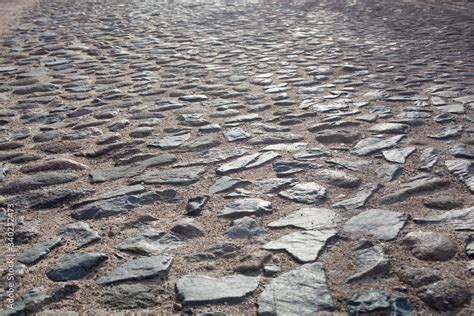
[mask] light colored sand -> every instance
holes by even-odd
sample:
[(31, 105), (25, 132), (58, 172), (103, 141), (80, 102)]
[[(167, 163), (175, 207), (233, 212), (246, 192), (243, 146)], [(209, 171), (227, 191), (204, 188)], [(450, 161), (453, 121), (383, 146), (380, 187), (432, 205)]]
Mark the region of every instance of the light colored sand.
[(39, 0), (0, 0), (0, 34), (8, 33), (25, 11), (27, 9), (31, 7), (39, 2)]

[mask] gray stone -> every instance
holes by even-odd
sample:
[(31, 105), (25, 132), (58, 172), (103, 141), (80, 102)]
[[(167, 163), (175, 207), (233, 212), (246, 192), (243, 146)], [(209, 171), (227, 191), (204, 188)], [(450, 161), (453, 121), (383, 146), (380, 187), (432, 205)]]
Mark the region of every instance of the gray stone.
[(272, 254), (267, 251), (261, 250), (259, 251), (253, 252), (241, 258), (239, 263), (234, 269), (234, 271), (244, 273), (252, 272), (261, 271), (266, 263), (272, 258)]
[(187, 256), (185, 258), (192, 262), (196, 262), (213, 260), (225, 258), (231, 258), (237, 256), (240, 251), (240, 247), (233, 243), (226, 242), (226, 243), (217, 244), (207, 249), (203, 252)]
[(117, 246), (119, 250), (144, 255), (151, 256), (156, 255), (165, 254), (176, 248), (177, 248), (183, 245), (183, 242), (177, 237), (171, 234), (165, 233), (167, 232), (151, 229), (147, 229), (136, 236), (125, 240)]
[(314, 172), (314, 176), (318, 179), (329, 184), (340, 187), (345, 188), (353, 188), (358, 187), (361, 183), (361, 179), (357, 177), (342, 171), (338, 170), (325, 169)]
[(47, 241), (43, 243), (35, 245), (21, 253), (16, 258), (17, 261), (28, 265), (32, 265), (35, 264), (44, 258), (53, 249), (59, 246), (61, 242), (61, 238), (55, 238)]
[(265, 144), (271, 144), (292, 143), (301, 141), (305, 138), (302, 136), (290, 133), (287, 132), (283, 133), (274, 132), (274, 133), (263, 134), (261, 135), (255, 136), (250, 139), (249, 139), (248, 143), (252, 145)]
[(308, 263), (281, 275), (273, 279), (265, 288), (258, 298), (257, 302), (259, 315), (309, 315), (324, 311), (332, 311), (335, 307), (331, 294), (326, 282), (326, 277), (322, 263)]
[(51, 280), (56, 282), (60, 281), (77, 280), (85, 278), (88, 275), (97, 267), (108, 258), (106, 254), (100, 253), (73, 253), (71, 254), (67, 254), (62, 257), (57, 265), (54, 266), (46, 272), (47, 277)]
[(227, 176), (223, 176), (219, 178), (218, 178), (214, 184), (208, 189), (209, 193), (213, 194), (216, 193), (220, 193), (224, 192), (229, 191), (239, 186), (250, 182), (244, 180), (233, 178)]
[(265, 232), (252, 217), (243, 217), (243, 218), (237, 219), (232, 222), (232, 226), (227, 230), (225, 234), (228, 238), (235, 239), (244, 239), (253, 237), (261, 235)]
[(113, 216), (124, 213), (136, 208), (153, 203), (161, 199), (160, 195), (154, 191), (146, 192), (145, 193), (137, 194), (124, 195), (87, 204), (76, 210), (70, 215), (77, 220), (98, 219)]
[(48, 186), (57, 185), (75, 181), (78, 179), (78, 175), (71, 173), (47, 172), (43, 173), (37, 173), (29, 177), (23, 178), (15, 179), (5, 182), (0, 188), (0, 194), (7, 195), (14, 194), (27, 191), (39, 189)]
[(407, 215), (403, 213), (375, 209), (371, 209), (360, 213), (348, 220), (343, 227), (343, 231), (349, 234), (358, 236), (362, 235), (373, 237), (377, 239), (386, 241), (395, 239), (407, 220)]
[(59, 235), (65, 239), (69, 239), (75, 241), (78, 246), (76, 247), (80, 248), (84, 247), (92, 243), (101, 239), (99, 235), (96, 231), (92, 230), (88, 224), (84, 222), (76, 222), (67, 225), (60, 229)]
[(316, 261), (320, 252), (324, 247), (328, 240), (336, 235), (336, 231), (332, 230), (315, 231), (311, 231), (294, 232), (283, 236), (277, 240), (266, 243), (263, 247), (263, 249), (270, 250), (285, 250), (299, 261), (304, 263)]
[(164, 184), (187, 185), (192, 184), (200, 180), (200, 176), (207, 170), (199, 167), (189, 167), (187, 168), (182, 168), (166, 169), (154, 172), (150, 172), (146, 174), (131, 181), (131, 184), (143, 183), (146, 184)]
[(430, 178), (422, 177), (424, 178), (417, 179), (410, 182), (401, 184), (399, 189), (393, 193), (387, 194), (380, 199), (381, 204), (391, 204), (404, 201), (411, 197), (428, 193), (443, 189), (446, 189), (449, 185), (449, 181), (438, 177)]
[(286, 187), (290, 185), (294, 182), (294, 179), (292, 179), (270, 178), (270, 179), (254, 181), (252, 182), (253, 186), (252, 190), (258, 193), (266, 194), (273, 193), (280, 191), (281, 189)]
[(376, 169), (377, 176), (382, 180), (385, 182), (389, 182), (394, 180), (402, 170), (401, 166), (390, 164), (384, 164), (382, 165)]
[(403, 164), (406, 160), (408, 156), (409, 156), (416, 151), (416, 147), (408, 147), (404, 148), (398, 148), (387, 150), (382, 151), (382, 153), (385, 159), (390, 162), (398, 163)]
[(314, 182), (308, 182), (306, 183), (299, 183), (286, 190), (279, 193), (279, 196), (300, 203), (318, 205), (322, 203), (326, 200), (327, 194), (326, 189), (320, 185)]
[(357, 249), (354, 253), (356, 264), (357, 269), (356, 273), (348, 278), (347, 282), (351, 282), (360, 280), (369, 277), (388, 273), (390, 268), (390, 261), (384, 252), (382, 248), (377, 246), (367, 248), (358, 250)]
[(341, 219), (338, 213), (333, 210), (325, 208), (304, 208), (292, 213), (282, 218), (272, 222), (267, 225), (268, 227), (273, 228), (293, 227), (308, 230), (318, 230), (331, 228), (335, 228)]
[(454, 157), (468, 159), (474, 159), (474, 149), (466, 148), (467, 147), (463, 144), (456, 144), (450, 151), (451, 153)]
[(423, 301), (429, 306), (434, 309), (442, 312), (454, 310), (470, 302), (471, 298), (471, 293), (467, 284), (459, 279), (452, 278), (448, 279), (444, 279), (428, 285), (420, 289), (418, 295), (422, 301)]
[(435, 196), (424, 200), (424, 205), (429, 208), (433, 209), (444, 210), (449, 210), (462, 207), (464, 204), (463, 200), (450, 196), (445, 195), (447, 196)]
[(176, 156), (171, 154), (163, 154), (155, 157), (133, 163), (129, 165), (115, 167), (110, 169), (102, 170), (95, 170), (90, 173), (91, 183), (98, 183), (113, 180), (124, 178), (128, 178), (136, 176), (142, 174), (148, 168), (166, 164), (172, 163), (176, 161)]
[(209, 196), (197, 196), (188, 200), (186, 207), (186, 215), (193, 216), (195, 216), (200, 215), (203, 209), (206, 205), (209, 200)]
[(414, 222), (418, 224), (436, 224), (450, 229), (462, 231), (474, 231), (474, 207), (469, 208), (447, 211), (436, 215), (432, 215), (422, 218), (414, 218)]
[(250, 137), (250, 134), (238, 127), (230, 129), (224, 131), (224, 135), (227, 141), (232, 142), (233, 142), (246, 139)]
[(377, 184), (372, 184), (368, 183), (361, 186), (357, 192), (354, 197), (343, 200), (335, 203), (331, 206), (334, 208), (343, 208), (347, 210), (352, 210), (364, 207), (367, 202), (371, 197), (374, 194), (380, 189), (381, 185)]
[(85, 165), (70, 159), (61, 158), (59, 159), (54, 159), (50, 160), (34, 165), (30, 165), (20, 168), (21, 173), (33, 173), (47, 171), (71, 170), (84, 170), (89, 168)]
[(167, 136), (161, 139), (157, 142), (151, 144), (151, 146), (158, 147), (163, 150), (176, 148), (180, 146), (185, 143), (185, 142), (191, 138), (191, 134), (189, 132), (185, 132), (183, 133), (178, 133), (174, 135)]
[(260, 282), (260, 277), (247, 276), (241, 275), (235, 275), (215, 278), (215, 277), (192, 275), (186, 275), (177, 280), (176, 284), (177, 294), (177, 299), (186, 305), (191, 306), (222, 303), (229, 304), (240, 303), (249, 295), (256, 290)]
[(297, 173), (304, 171), (308, 169), (315, 169), (320, 167), (320, 165), (312, 163), (307, 162), (293, 161), (278, 161), (273, 164), (273, 168), (277, 174), (277, 177), (283, 177), (290, 176)]
[(326, 144), (329, 143), (352, 143), (356, 141), (360, 138), (360, 134), (353, 132), (345, 130), (340, 130), (336, 131), (332, 130), (324, 130), (326, 131), (321, 131), (317, 133), (315, 137), (318, 142)]
[(115, 286), (107, 287), (100, 298), (102, 304), (109, 308), (122, 310), (139, 309), (144, 309), (153, 307), (161, 303), (160, 295), (163, 291), (157, 287), (152, 285), (138, 284), (121, 284)]
[(461, 125), (457, 126), (446, 127), (444, 131), (440, 133), (431, 135), (428, 135), (428, 137), (435, 139), (441, 139), (439, 140), (451, 138), (459, 136), (462, 132), (463, 130), (463, 126)]
[(233, 172), (236, 172), (253, 168), (259, 167), (271, 161), (280, 156), (278, 153), (271, 151), (265, 152), (260, 152), (243, 156), (235, 160), (228, 163), (222, 165), (218, 168), (216, 172), (221, 175)]
[(177, 98), (181, 101), (192, 102), (198, 102), (207, 101), (208, 99), (209, 98), (205, 95), (187, 95)]
[(368, 293), (357, 294), (351, 297), (351, 299), (347, 301), (347, 308), (350, 315), (362, 315), (366, 314), (373, 313), (389, 314), (391, 308), (390, 297), (386, 292), (379, 292), (373, 291)]
[(181, 218), (171, 229), (171, 231), (176, 234), (183, 237), (188, 238), (193, 238), (197, 237), (204, 236), (204, 229), (202, 225), (195, 220), (194, 219), (186, 218)]
[(138, 281), (151, 278), (158, 278), (163, 279), (167, 278), (172, 262), (172, 258), (167, 256), (154, 256), (150, 257), (147, 257), (129, 260), (112, 271), (108, 276), (100, 277), (97, 281), (98, 284), (108, 284), (129, 281)]
[(235, 218), (252, 215), (263, 215), (268, 214), (272, 212), (272, 203), (268, 201), (260, 199), (254, 198), (244, 198), (229, 202), (225, 204), (224, 208), (218, 211), (218, 216), (228, 218)]
[(391, 134), (406, 134), (409, 128), (409, 126), (405, 124), (395, 123), (380, 123), (374, 125), (370, 128), (369, 129), (370, 132), (378, 133)]
[(460, 159), (454, 160), (446, 160), (445, 163), (450, 173), (451, 173), (460, 179), (468, 188), (474, 194), (474, 162), (466, 160)]
[(368, 155), (377, 152), (381, 150), (386, 149), (393, 147), (398, 144), (405, 135), (399, 135), (384, 139), (376, 138), (371, 137), (363, 139), (356, 144), (351, 152), (353, 154), (359, 156)]

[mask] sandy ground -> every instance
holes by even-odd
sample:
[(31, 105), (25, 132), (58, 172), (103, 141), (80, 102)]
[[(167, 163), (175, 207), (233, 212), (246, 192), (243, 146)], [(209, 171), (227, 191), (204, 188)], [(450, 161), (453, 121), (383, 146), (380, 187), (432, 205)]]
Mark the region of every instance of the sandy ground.
[(0, 34), (4, 34), (9, 32), (15, 24), (17, 20), (24, 12), (26, 10), (38, 4), (39, 0), (0, 0)]

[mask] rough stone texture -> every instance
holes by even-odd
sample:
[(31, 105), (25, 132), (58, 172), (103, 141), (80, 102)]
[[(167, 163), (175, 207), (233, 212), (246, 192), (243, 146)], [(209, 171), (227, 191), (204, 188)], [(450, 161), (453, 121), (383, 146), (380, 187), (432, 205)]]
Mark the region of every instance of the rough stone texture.
[(418, 295), (423, 301), (431, 307), (439, 311), (451, 311), (467, 303), (471, 300), (471, 293), (467, 285), (462, 281), (458, 279), (444, 279), (446, 280), (441, 280), (421, 288)]
[(340, 216), (334, 210), (323, 208), (304, 208), (300, 210), (290, 214), (278, 220), (271, 222), (267, 226), (272, 228), (293, 227), (309, 230), (323, 229), (334, 228), (340, 220)]
[(448, 211), (441, 213), (438, 215), (433, 215), (422, 218), (413, 218), (414, 222), (418, 224), (435, 224), (443, 226), (451, 229), (463, 231), (474, 231), (474, 207), (468, 208)]
[(335, 306), (326, 282), (326, 276), (322, 263), (309, 263), (281, 275), (273, 279), (265, 288), (258, 298), (258, 312), (262, 315), (297, 315), (304, 315), (324, 311), (332, 311)]
[(451, 259), (457, 252), (457, 246), (455, 242), (447, 236), (443, 234), (434, 232), (410, 232), (402, 239), (402, 243), (406, 248), (410, 250), (413, 255), (419, 259), (430, 261), (445, 261)]
[(364, 235), (371, 236), (378, 239), (386, 241), (395, 239), (407, 220), (407, 214), (383, 210), (371, 209), (360, 213), (347, 221), (343, 227), (344, 232), (351, 235)]
[(306, 183), (299, 183), (286, 190), (279, 193), (280, 196), (293, 201), (301, 203), (308, 204), (318, 205), (323, 203), (326, 198), (326, 189), (322, 186), (314, 182), (310, 182)]
[(49, 279), (53, 281), (61, 281), (76, 280), (81, 279), (87, 276), (92, 270), (98, 266), (107, 259), (107, 255), (100, 253), (74, 253), (63, 256), (60, 260), (59, 263), (47, 271), (46, 274)]
[(246, 296), (253, 292), (258, 286), (260, 281), (260, 277), (256, 277), (240, 275), (236, 275), (217, 278), (205, 276), (197, 276), (187, 275), (177, 280), (176, 285), (178, 299), (184, 304), (189, 305), (204, 305), (210, 303), (228, 303), (226, 304), (238, 303), (244, 300)]

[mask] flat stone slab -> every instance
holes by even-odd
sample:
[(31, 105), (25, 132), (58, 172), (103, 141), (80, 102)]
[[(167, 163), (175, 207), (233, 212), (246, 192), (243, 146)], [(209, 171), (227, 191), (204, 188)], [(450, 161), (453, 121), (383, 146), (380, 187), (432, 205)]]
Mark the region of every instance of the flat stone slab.
[(236, 218), (245, 216), (256, 215), (263, 215), (268, 214), (272, 212), (272, 202), (261, 199), (253, 198), (242, 198), (227, 203), (224, 208), (218, 211), (218, 216), (228, 218)]
[(323, 231), (304, 231), (291, 233), (283, 236), (277, 240), (266, 243), (262, 248), (266, 250), (285, 250), (300, 262), (306, 263), (315, 261), (328, 240), (336, 235), (336, 230), (325, 230)]
[(25, 177), (8, 181), (3, 184), (0, 188), (0, 194), (7, 195), (14, 194), (27, 191), (39, 189), (48, 186), (57, 185), (75, 181), (79, 178), (77, 174), (71, 173), (47, 172), (42, 173), (37, 173), (29, 177)]
[(400, 142), (404, 135), (399, 135), (384, 139), (371, 137), (363, 139), (356, 144), (351, 152), (353, 154), (358, 156), (362, 156), (371, 154), (377, 152), (381, 150), (386, 149), (393, 147)]
[(181, 168), (167, 169), (148, 173), (131, 181), (131, 184), (136, 184), (140, 183), (147, 184), (166, 184), (183, 185), (187, 185), (192, 184), (200, 180), (200, 176), (207, 170), (205, 168), (197, 167), (190, 167), (186, 168)]
[(47, 277), (51, 280), (56, 282), (61, 281), (77, 280), (85, 278), (89, 274), (104, 261), (108, 258), (105, 254), (99, 253), (71, 253), (63, 256), (60, 260), (58, 264), (54, 266), (46, 272)]
[(125, 240), (119, 244), (118, 249), (122, 251), (130, 252), (149, 256), (163, 254), (168, 252), (174, 249), (179, 247), (184, 244), (179, 238), (171, 234), (165, 233), (167, 232), (151, 229), (142, 232), (138, 235), (134, 237), (129, 238)]
[(334, 310), (335, 306), (334, 302), (327, 284), (325, 272), (322, 263), (309, 263), (281, 275), (273, 279), (265, 288), (258, 298), (257, 302), (258, 308), (259, 315), (311, 315), (318, 312)]
[(268, 151), (264, 152), (261, 152), (242, 156), (238, 158), (233, 161), (224, 164), (219, 167), (216, 172), (221, 175), (236, 172), (253, 168), (259, 167), (271, 161), (280, 156), (279, 154), (273, 151)]
[(60, 245), (61, 241), (61, 238), (53, 238), (43, 243), (32, 246), (16, 257), (17, 261), (28, 265), (32, 265), (38, 262), (45, 257), (51, 250)]
[(272, 222), (267, 225), (268, 227), (273, 228), (293, 227), (307, 230), (326, 229), (330, 228), (334, 228), (341, 219), (338, 213), (333, 210), (325, 208), (304, 208), (292, 213), (278, 220)]
[(351, 282), (360, 280), (368, 277), (386, 273), (390, 270), (390, 262), (389, 258), (385, 254), (383, 250), (380, 246), (374, 246), (368, 248), (357, 250), (354, 253), (356, 264), (357, 269), (356, 273), (348, 278), (347, 282)]
[(260, 277), (247, 276), (241, 275), (236, 275), (221, 277), (214, 277), (195, 275), (187, 275), (177, 280), (176, 285), (177, 293), (177, 297), (184, 305), (192, 306), (223, 303), (230, 304), (240, 303), (257, 288), (260, 282)]
[(451, 173), (459, 178), (468, 188), (474, 194), (474, 162), (462, 159), (456, 159), (454, 160), (449, 160), (445, 161), (445, 165)]
[(414, 222), (418, 224), (434, 224), (442, 226), (450, 229), (462, 231), (474, 231), (474, 207), (467, 208), (447, 211), (435, 215), (431, 215), (423, 218), (414, 218)]
[(395, 212), (385, 210), (371, 209), (358, 214), (347, 221), (342, 230), (349, 235), (370, 236), (380, 240), (384, 240), (386, 241), (395, 239), (407, 220), (407, 214)]
[(410, 146), (411, 147), (402, 148), (398, 148), (387, 150), (382, 151), (382, 153), (384, 157), (387, 161), (402, 164), (404, 164), (408, 156), (409, 156), (416, 151), (416, 147)]
[(112, 271), (108, 276), (102, 277), (97, 280), (97, 284), (106, 284), (130, 281), (137, 281), (152, 278), (166, 278), (171, 267), (172, 262), (172, 258), (167, 256), (153, 256), (151, 257), (147, 257), (129, 260)]
[(326, 198), (327, 193), (326, 189), (322, 186), (314, 182), (308, 182), (306, 183), (299, 183), (286, 190), (279, 193), (279, 196), (300, 203), (318, 205), (324, 202)]
[(337, 202), (331, 206), (334, 208), (343, 208), (347, 210), (352, 210), (364, 207), (367, 202), (372, 196), (374, 194), (378, 191), (381, 185), (368, 183), (361, 186), (354, 196), (350, 198)]
[(404, 201), (413, 196), (425, 194), (438, 190), (444, 189), (449, 186), (449, 181), (438, 177), (430, 178), (423, 177), (419, 179), (400, 185), (401, 188), (392, 193), (384, 195), (379, 201), (383, 204), (391, 204)]

